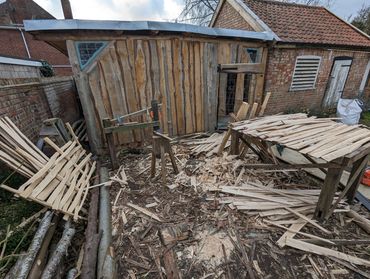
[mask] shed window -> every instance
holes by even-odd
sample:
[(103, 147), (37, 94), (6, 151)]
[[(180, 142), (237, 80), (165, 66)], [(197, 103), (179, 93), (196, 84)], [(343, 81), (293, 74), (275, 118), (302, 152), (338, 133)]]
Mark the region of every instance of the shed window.
[(106, 43), (107, 42), (101, 42), (89, 41), (87, 42), (77, 42), (76, 44), (78, 57), (80, 65), (82, 69), (91, 61), (92, 61), (95, 56), (105, 47)]
[[(235, 100), (236, 90), (237, 74), (235, 73), (228, 73), (227, 76), (226, 98), (226, 113), (227, 115), (233, 112), (234, 112)], [(242, 74), (243, 76), (243, 82), (244, 86), (243, 91), (243, 101), (248, 101), (249, 96), (249, 92), (252, 76), (252, 74)]]
[(303, 90), (314, 89), (315, 87), (321, 60), (321, 57), (315, 56), (299, 56), (297, 58), (294, 71), (290, 90), (294, 91), (299, 90)]

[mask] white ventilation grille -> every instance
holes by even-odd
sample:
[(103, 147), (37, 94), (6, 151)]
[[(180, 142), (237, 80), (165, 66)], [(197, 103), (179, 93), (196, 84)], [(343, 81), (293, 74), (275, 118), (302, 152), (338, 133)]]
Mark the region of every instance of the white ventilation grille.
[(316, 82), (319, 69), (321, 60), (321, 57), (315, 56), (298, 56), (296, 62), (292, 82), (290, 90), (294, 91), (301, 90), (314, 89)]

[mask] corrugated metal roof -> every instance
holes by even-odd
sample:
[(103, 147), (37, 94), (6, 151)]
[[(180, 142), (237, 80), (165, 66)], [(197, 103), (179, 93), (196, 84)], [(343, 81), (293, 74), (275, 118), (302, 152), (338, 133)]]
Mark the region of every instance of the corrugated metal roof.
[(188, 24), (173, 23), (169, 22), (147, 21), (111, 21), (89, 20), (78, 20), (74, 19), (72, 20), (25, 20), (24, 22), (25, 30), (30, 32), (35, 31), (54, 31), (91, 30), (130, 31), (153, 31), (198, 34), (204, 36), (237, 38), (258, 40), (265, 41), (272, 41), (275, 35), (271, 32), (258, 32), (238, 30), (231, 29), (213, 28)]

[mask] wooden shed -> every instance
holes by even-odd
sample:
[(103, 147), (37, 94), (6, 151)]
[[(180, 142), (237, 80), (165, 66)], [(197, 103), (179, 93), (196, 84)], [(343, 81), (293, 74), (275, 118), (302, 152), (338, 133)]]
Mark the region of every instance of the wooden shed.
[[(150, 107), (152, 99), (158, 100), (161, 105), (160, 121), (162, 131), (172, 136), (184, 135), (190, 133), (211, 131), (225, 124), (228, 114), (238, 109), (243, 100), (250, 103), (262, 101), (267, 45), (274, 38), (270, 33), (209, 28), (183, 24), (156, 22), (128, 22), (73, 20), (33, 20), (25, 22), (25, 29), (39, 39), (45, 41), (68, 54), (72, 65), (86, 122), (91, 146), (97, 152), (104, 147), (105, 138), (102, 128), (102, 119), (112, 119)], [(121, 133), (115, 136), (116, 144), (123, 144), (134, 141), (142, 141), (145, 136), (142, 132), (134, 131), (125, 134)]]

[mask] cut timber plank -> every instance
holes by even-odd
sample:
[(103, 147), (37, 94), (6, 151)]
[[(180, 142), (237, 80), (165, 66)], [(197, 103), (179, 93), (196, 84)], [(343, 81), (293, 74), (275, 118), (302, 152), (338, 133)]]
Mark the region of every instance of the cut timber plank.
[(132, 208), (136, 210), (153, 219), (159, 222), (162, 222), (162, 220), (155, 214), (146, 209), (139, 206), (135, 205), (131, 203), (127, 203), (127, 206)]
[(286, 245), (303, 251), (313, 253), (319, 255), (333, 257), (342, 260), (344, 260), (353, 264), (368, 266), (370, 266), (370, 261), (349, 255), (338, 251), (327, 248), (322, 247), (302, 241), (290, 238), (289, 238), (287, 239), (286, 240)]

